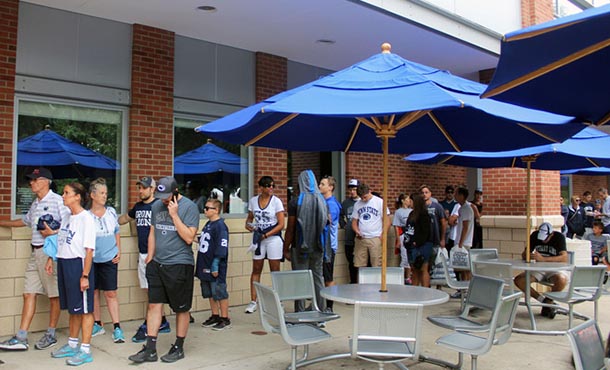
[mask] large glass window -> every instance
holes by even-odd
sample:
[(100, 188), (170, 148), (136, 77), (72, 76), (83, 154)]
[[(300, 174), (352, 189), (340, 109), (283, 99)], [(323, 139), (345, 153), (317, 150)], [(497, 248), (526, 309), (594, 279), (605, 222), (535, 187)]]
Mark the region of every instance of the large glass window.
[(18, 114), (16, 132), (15, 158), (16, 174), (16, 191), (14, 199), (14, 215), (26, 214), (34, 197), (24, 176), (37, 167), (47, 167), (52, 173), (54, 178), (52, 189), (61, 194), (66, 183), (77, 180), (86, 186), (93, 180), (99, 177), (105, 178), (108, 185), (108, 204), (116, 208), (118, 212), (122, 212), (121, 178), (122, 174), (123, 140), (125, 109), (97, 106), (86, 106), (60, 101), (36, 101), (23, 98), (17, 100), (17, 110)]
[(206, 200), (211, 197), (222, 201), (224, 214), (243, 214), (247, 212), (248, 188), (249, 151), (246, 147), (213, 140), (205, 135), (194, 132), (194, 128), (209, 122), (204, 120), (185, 117), (175, 117), (174, 124), (174, 175), (180, 186), (181, 192), (196, 203), (202, 212)]

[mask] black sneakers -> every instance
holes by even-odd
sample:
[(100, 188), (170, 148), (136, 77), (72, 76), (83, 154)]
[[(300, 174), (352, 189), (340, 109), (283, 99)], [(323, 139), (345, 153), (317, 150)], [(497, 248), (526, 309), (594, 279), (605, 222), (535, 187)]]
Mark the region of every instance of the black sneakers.
[(212, 325), (212, 330), (218, 331), (222, 331), (222, 330), (231, 328), (232, 327), (231, 322), (229, 318), (219, 318), (219, 320), (213, 327)]
[(221, 321), (220, 316), (218, 315), (211, 315), (206, 321), (202, 323), (202, 326), (207, 328), (208, 327), (212, 327), (214, 326)]
[(158, 352), (154, 351), (148, 350), (146, 346), (143, 346), (142, 350), (141, 350), (137, 353), (128, 357), (129, 360), (135, 363), (151, 362), (155, 362), (158, 360), (157, 353)]
[(168, 363), (172, 363), (184, 358), (184, 352), (183, 348), (180, 348), (173, 344), (169, 351), (166, 355), (161, 356), (161, 361)]
[[(550, 319), (554, 319), (556, 315), (556, 309), (552, 307), (543, 306), (541, 310), (541, 315)], [(548, 304), (552, 304), (555, 302), (554, 301), (548, 298), (543, 299), (543, 303)]]

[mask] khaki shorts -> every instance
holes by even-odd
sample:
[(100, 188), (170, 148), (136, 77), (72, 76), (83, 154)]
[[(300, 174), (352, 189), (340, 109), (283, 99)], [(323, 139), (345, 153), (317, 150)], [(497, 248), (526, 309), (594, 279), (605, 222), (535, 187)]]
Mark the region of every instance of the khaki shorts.
[(380, 267), (382, 258), (381, 239), (380, 237), (376, 237), (372, 238), (367, 238), (363, 239), (357, 238), (355, 239), (354, 256), (354, 267), (366, 267), (370, 256), (371, 266), (374, 267)]
[(52, 298), (59, 296), (57, 280), (57, 263), (53, 262), (53, 274), (49, 276), (45, 270), (45, 266), (49, 257), (44, 252), (42, 248), (33, 249), (31, 256), (26, 266), (24, 286), (24, 293), (42, 294)]

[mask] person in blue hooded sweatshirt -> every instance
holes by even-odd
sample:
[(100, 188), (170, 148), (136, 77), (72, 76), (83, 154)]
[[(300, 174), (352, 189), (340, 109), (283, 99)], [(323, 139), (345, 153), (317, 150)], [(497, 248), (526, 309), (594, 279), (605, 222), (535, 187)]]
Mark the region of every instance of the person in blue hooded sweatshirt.
[[(323, 261), (329, 262), (332, 254), (328, 232), (326, 227), (329, 222), (329, 215), (327, 203), (319, 190), (315, 176), (311, 170), (304, 170), (299, 174), (298, 181), (300, 193), (298, 197), (292, 199), (288, 205), (288, 221), (284, 243), (284, 257), (291, 262), (293, 270), (312, 270), (316, 300), (320, 309), (325, 311), (326, 303), (319, 293), (324, 286), (323, 269)], [(296, 301), (295, 308), (297, 312), (305, 310), (304, 301)]]

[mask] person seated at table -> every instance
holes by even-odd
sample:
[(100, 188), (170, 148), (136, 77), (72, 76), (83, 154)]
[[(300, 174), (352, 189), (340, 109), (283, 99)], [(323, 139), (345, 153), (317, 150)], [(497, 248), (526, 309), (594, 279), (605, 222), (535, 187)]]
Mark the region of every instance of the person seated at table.
[[(566, 246), (566, 238), (561, 232), (553, 231), (552, 224), (545, 222), (540, 225), (538, 230), (533, 232), (530, 236), (531, 261), (542, 262), (557, 262), (568, 263), (568, 256)], [(554, 271), (548, 272), (532, 271), (530, 274), (530, 283), (541, 282), (552, 283), (551, 291), (562, 291), (567, 285), (569, 280), (567, 272), (563, 271)], [(531, 296), (532, 297), (542, 303), (549, 304), (555, 303), (551, 299), (545, 298), (533, 288), (529, 287)], [(514, 283), (521, 291), (525, 292), (526, 286), (525, 272), (515, 277)], [(541, 315), (553, 319), (556, 313), (555, 309), (548, 306), (544, 306), (541, 311)], [(522, 254), (522, 258), (526, 260), (527, 247)]]
[(610, 235), (603, 233), (604, 229), (603, 223), (600, 221), (594, 221), (592, 225), (593, 233), (587, 235), (586, 240), (589, 240), (591, 242), (592, 264), (597, 265), (601, 262), (607, 266), (607, 269), (610, 268), (610, 264), (608, 263), (607, 252), (607, 241), (610, 240)]

